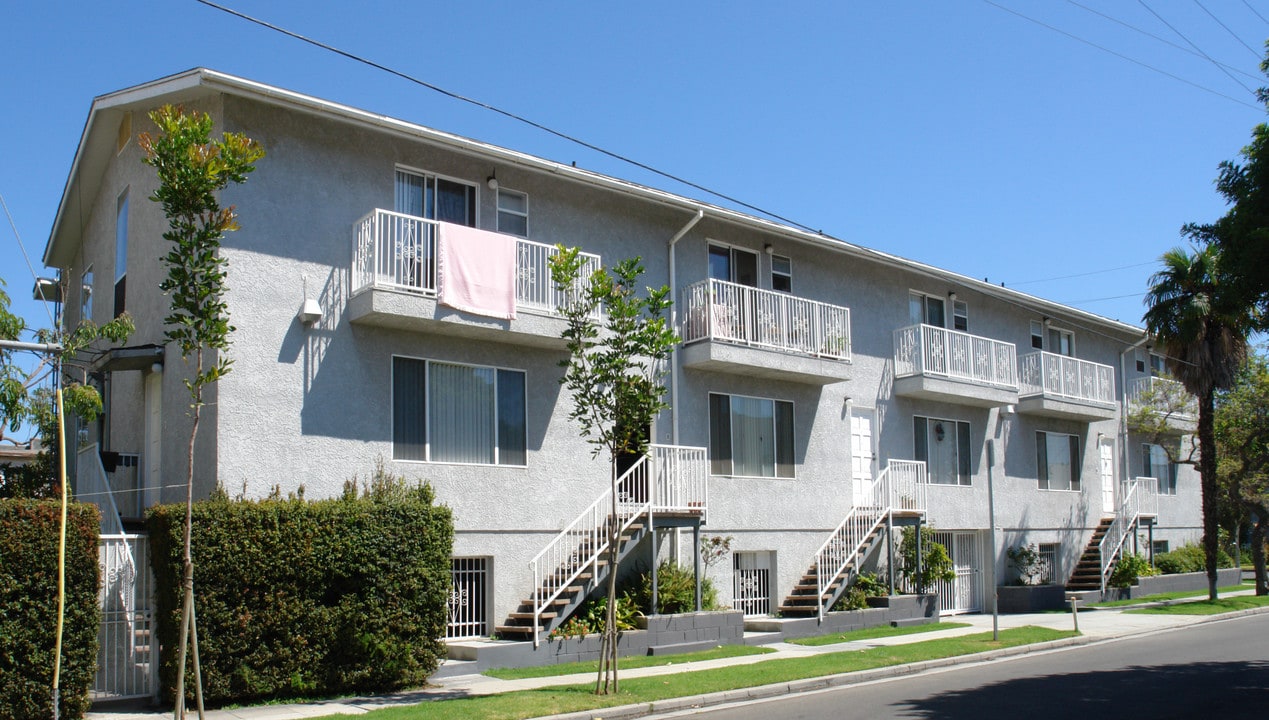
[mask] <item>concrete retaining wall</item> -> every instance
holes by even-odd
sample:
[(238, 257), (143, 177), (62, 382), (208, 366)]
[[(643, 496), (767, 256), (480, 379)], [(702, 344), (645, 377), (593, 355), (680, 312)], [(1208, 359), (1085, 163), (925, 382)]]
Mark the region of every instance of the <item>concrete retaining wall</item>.
[[(1208, 586), (1206, 572), (1193, 573), (1173, 574), (1139, 578), (1138, 584), (1128, 588), (1107, 588), (1104, 599), (1108, 601), (1138, 598), (1159, 593), (1185, 591), (1205, 591)], [(1239, 584), (1241, 580), (1241, 570), (1237, 568), (1218, 569), (1217, 587), (1226, 587)]]
[(753, 632), (780, 633), (780, 638), (763, 639), (767, 642), (831, 634), (898, 623), (908, 623), (919, 620), (938, 622), (937, 596), (932, 594), (894, 596), (868, 599), (869, 604), (874, 606), (867, 609), (826, 613), (822, 623), (816, 618), (752, 618), (745, 621), (745, 630)]

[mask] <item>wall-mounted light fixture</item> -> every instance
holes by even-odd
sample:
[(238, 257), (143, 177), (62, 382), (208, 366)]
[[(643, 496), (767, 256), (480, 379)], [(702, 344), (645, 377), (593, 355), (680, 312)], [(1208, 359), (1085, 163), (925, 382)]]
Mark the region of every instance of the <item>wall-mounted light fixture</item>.
[(493, 190), (497, 190), (499, 187), (499, 182), (496, 177), (496, 172), (491, 172), (491, 175), (487, 179), (486, 183), (489, 189)]
[(768, 255), (772, 255), (774, 250), (773, 245), (769, 243), (764, 245), (764, 252)]
[(958, 296), (957, 295), (956, 291), (953, 290), (948, 292), (948, 299), (954, 302), (956, 301)]
[(320, 303), (314, 298), (308, 296), (307, 289), (307, 276), (303, 275), (304, 299), (297, 316), (301, 323), (307, 326), (311, 326), (321, 320), (323, 313)]

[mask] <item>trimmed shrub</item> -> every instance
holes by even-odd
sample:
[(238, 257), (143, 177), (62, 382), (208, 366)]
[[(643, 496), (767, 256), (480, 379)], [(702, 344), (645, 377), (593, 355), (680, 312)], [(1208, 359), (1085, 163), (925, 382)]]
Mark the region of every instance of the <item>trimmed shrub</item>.
[(1124, 552), (1117, 561), (1110, 578), (1109, 582), (1111, 586), (1119, 588), (1128, 588), (1137, 583), (1139, 577), (1145, 577), (1159, 574), (1157, 569), (1151, 567), (1145, 556), (1136, 553)]
[[(1169, 552), (1156, 555), (1154, 559), (1155, 568), (1164, 574), (1173, 574), (1197, 572), (1202, 572), (1206, 571), (1205, 551), (1201, 545), (1186, 545)], [(1222, 549), (1218, 549), (1217, 564), (1219, 568), (1233, 568), (1233, 559)]]
[[(343, 498), (310, 502), (300, 499), (230, 500), (222, 495), (194, 506), (192, 547), (200, 654), (205, 700), (218, 704), (302, 696), (315, 696), (391, 690), (422, 685), (444, 652), (453, 529), (450, 509), (436, 505), (430, 485), (413, 488), (380, 474), (361, 497), (352, 483)], [(175, 698), (182, 577), (183, 504), (153, 508), (148, 518), (157, 591), (158, 632), (162, 649), (161, 677), (166, 698)], [(193, 673), (186, 672), (186, 696), (193, 697)]]
[[(695, 611), (695, 575), (692, 567), (685, 567), (668, 560), (664, 560), (658, 565), (657, 576), (658, 613), (663, 614), (689, 613)], [(626, 592), (641, 611), (651, 612), (652, 600), (651, 573), (647, 571), (638, 577), (634, 584), (626, 586)], [(711, 580), (702, 573), (701, 582), (701, 608), (706, 611), (726, 609), (718, 604), (717, 590)]]
[[(0, 707), (5, 718), (45, 720), (53, 715), (51, 697), (57, 605), (57, 568), (60, 525), (60, 501), (8, 499), (0, 501)], [(87, 709), (97, 656), (100, 615), (98, 599), (98, 539), (100, 519), (96, 505), (75, 503), (68, 506), (65, 580), (65, 604), (61, 668), (59, 680), (61, 718), (80, 718)]]

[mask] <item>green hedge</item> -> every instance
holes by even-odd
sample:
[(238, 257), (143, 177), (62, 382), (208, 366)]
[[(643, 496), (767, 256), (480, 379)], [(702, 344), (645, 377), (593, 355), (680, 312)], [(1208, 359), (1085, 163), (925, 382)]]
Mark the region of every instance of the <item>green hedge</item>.
[[(58, 542), (60, 527), (60, 503), (55, 501), (0, 499), (0, 708), (5, 718), (46, 720), (51, 714), (51, 692), (55, 645)], [(98, 554), (99, 514), (95, 505), (75, 503), (68, 507), (65, 583), (66, 593), (60, 685), (60, 715), (64, 718), (80, 718), (87, 709), (97, 656), (97, 637), (100, 614), (98, 599)]]
[[(450, 509), (436, 505), (430, 486), (408, 489), (398, 481), (378, 484), (359, 498), (354, 488), (341, 499), (309, 502), (301, 499), (246, 501), (217, 498), (194, 505), (192, 539), (197, 619), (205, 700), (212, 704), (389, 690), (422, 685), (442, 655), (449, 589), (453, 527)], [(161, 676), (166, 697), (175, 698), (181, 596), (183, 504), (153, 508), (148, 518), (157, 591), (158, 626), (162, 652)], [(193, 679), (187, 671), (186, 695), (193, 698)]]
[[(1202, 546), (1196, 545), (1186, 545), (1167, 553), (1157, 554), (1154, 558), (1155, 567), (1163, 574), (1173, 574), (1199, 572), (1205, 572), (1206, 568), (1205, 552)], [(1233, 559), (1222, 549), (1218, 549), (1217, 564), (1219, 568), (1233, 568)]]

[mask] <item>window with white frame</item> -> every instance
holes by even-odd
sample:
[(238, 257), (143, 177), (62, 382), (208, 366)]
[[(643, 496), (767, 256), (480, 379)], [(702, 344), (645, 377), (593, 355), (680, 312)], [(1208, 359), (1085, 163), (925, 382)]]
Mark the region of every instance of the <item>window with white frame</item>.
[(1073, 332), (1057, 328), (1050, 327), (1048, 331), (1049, 351), (1056, 354), (1068, 356), (1074, 356), (1074, 337)]
[(1036, 433), (1037, 463), (1039, 488), (1043, 490), (1056, 490), (1079, 491), (1081, 486), (1081, 459), (1079, 437), (1072, 435), (1039, 431)]
[(1164, 356), (1156, 353), (1150, 353), (1149, 357), (1150, 369), (1151, 376), (1159, 377), (1168, 375)]
[(126, 277), (127, 265), (129, 193), (126, 188), (117, 200), (115, 260), (114, 305), (114, 316), (118, 316), (126, 311)]
[(1136, 371), (1139, 373), (1145, 373), (1147, 366), (1145, 357), (1140, 350), (1134, 352)]
[(528, 198), (526, 193), (499, 188), (497, 192), (497, 228), (498, 232), (510, 234), (528, 238)]
[(968, 332), (968, 310), (966, 301), (957, 300), (953, 300), (952, 304), (953, 308), (953, 329), (963, 332)]
[(787, 293), (792, 293), (792, 268), (790, 258), (777, 255), (771, 255), (771, 289), (777, 291)]
[(1039, 557), (1040, 569), (1040, 584), (1052, 584), (1058, 576), (1058, 567), (1057, 562), (1059, 555), (1060, 544), (1056, 543), (1039, 543), (1037, 546), (1037, 553)]
[(92, 302), (93, 290), (93, 269), (91, 265), (84, 272), (81, 277), (80, 294), (80, 321), (92, 321), (93, 304)]
[(524, 371), (481, 366), (466, 365), (396, 356), (393, 361), (393, 459), (404, 460), (492, 465), (524, 466), (526, 462), (526, 384)]
[(952, 420), (914, 416), (914, 447), (915, 459), (926, 462), (929, 483), (967, 486), (972, 483), (971, 464), (971, 435), (969, 423)]
[(398, 168), (395, 175), (395, 211), (405, 214), (472, 227), (476, 227), (477, 207), (476, 186), (460, 181)]
[(1169, 552), (1169, 540), (1154, 540), (1152, 546), (1152, 557), (1160, 555)]
[(1142, 464), (1146, 477), (1154, 477), (1158, 483), (1158, 493), (1165, 495), (1175, 495), (1177, 491), (1177, 479), (1178, 465), (1170, 460), (1165, 449), (1160, 445), (1147, 443), (1142, 445)]
[(794, 478), (794, 452), (793, 403), (789, 401), (711, 393), (709, 397), (710, 427), (710, 452), (713, 474), (725, 476)]
[(946, 320), (947, 314), (946, 303), (943, 298), (918, 292), (911, 292), (909, 298), (910, 320), (912, 325), (925, 324), (941, 328), (946, 327)]
[(733, 557), (733, 609), (740, 610), (745, 616), (764, 615), (771, 613), (770, 579), (773, 566), (773, 552), (734, 552)]
[(1043, 350), (1044, 346), (1044, 330), (1042, 322), (1032, 320), (1030, 323), (1031, 348), (1039, 350)]
[(489, 634), (487, 618), (488, 596), (488, 557), (456, 557), (451, 559), (451, 587), (448, 603), (447, 638), (464, 638), (485, 636)]
[(757, 288), (759, 278), (757, 253), (739, 248), (713, 243), (708, 244), (708, 269), (710, 278)]

